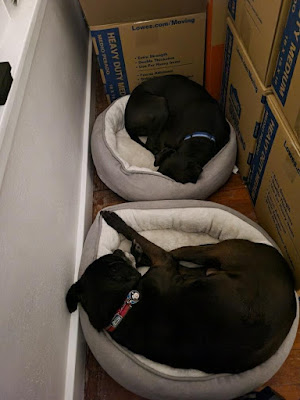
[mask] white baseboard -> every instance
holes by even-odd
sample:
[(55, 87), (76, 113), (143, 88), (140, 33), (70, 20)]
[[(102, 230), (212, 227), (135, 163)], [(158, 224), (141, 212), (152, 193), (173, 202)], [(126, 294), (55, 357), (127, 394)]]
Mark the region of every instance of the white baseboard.
[[(88, 50), (87, 77), (85, 99), (85, 109), (84, 126), (82, 146), (83, 151), (81, 172), (80, 189), (80, 201), (78, 221), (77, 241), (76, 250), (76, 262), (74, 274), (74, 282), (77, 281), (83, 245), (87, 230), (90, 226), (92, 221), (92, 207), (93, 185), (90, 164), (91, 166), (91, 158), (89, 149), (91, 128), (93, 121), (94, 106), (93, 97), (93, 92), (92, 53), (92, 42), (90, 36)], [(82, 400), (84, 396), (85, 364), (85, 358), (86, 348), (79, 322), (79, 315), (78, 310), (71, 314), (70, 321), (67, 359), (66, 370), (65, 393), (64, 400)]]

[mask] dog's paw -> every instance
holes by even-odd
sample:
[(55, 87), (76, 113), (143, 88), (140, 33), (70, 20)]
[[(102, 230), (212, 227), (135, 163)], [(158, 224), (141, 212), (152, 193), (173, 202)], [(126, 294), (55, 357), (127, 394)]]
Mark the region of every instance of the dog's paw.
[(144, 253), (141, 245), (134, 239), (133, 239), (131, 247), (131, 250), (130, 250), (136, 261), (137, 267), (145, 266), (149, 266), (152, 264), (150, 258)]
[(143, 250), (140, 244), (137, 243), (136, 240), (133, 240), (130, 251), (131, 253), (135, 258), (138, 264), (141, 260), (143, 255)]
[(110, 211), (101, 211), (100, 214), (102, 217), (106, 222), (109, 225), (117, 230), (118, 227), (126, 225), (122, 219), (115, 213)]

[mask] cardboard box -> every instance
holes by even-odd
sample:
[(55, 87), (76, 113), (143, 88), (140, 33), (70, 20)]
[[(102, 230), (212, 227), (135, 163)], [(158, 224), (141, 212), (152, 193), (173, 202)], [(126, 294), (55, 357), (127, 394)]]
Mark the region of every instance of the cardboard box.
[(283, 36), (278, 60), (272, 84), (275, 93), (279, 102), (283, 108), (284, 113), (290, 124), (300, 140), (300, 59), (299, 55), (300, 41), (300, 0), (292, 0), (291, 6), (287, 22)]
[(209, 0), (207, 7), (206, 45), (205, 64), (205, 88), (216, 100), (220, 100), (224, 54), (224, 50), (226, 34), (226, 26), (227, 8), (228, 0)]
[(234, 27), (230, 18), (227, 18), (227, 29), (222, 87), (221, 100), (221, 105), (225, 111), (226, 116), (237, 132), (238, 154), (237, 164), (243, 179), (247, 180), (256, 140), (259, 130), (264, 108), (264, 102), (266, 94), (270, 92), (262, 83), (247, 53), (245, 48)]
[(283, 31), (290, 3), (290, 0), (229, 0), (228, 5), (229, 12), (234, 22), (236, 28), (256, 69), (261, 80), (266, 86), (270, 86), (276, 63)]
[(249, 191), (254, 204), (257, 217), (260, 224), (273, 238), (277, 243), (294, 271), (297, 282), (297, 288), (300, 287), (300, 215), (299, 209), (300, 189), (300, 145), (283, 114), (274, 95), (267, 97), (261, 131), (257, 144), (250, 175), (249, 184)]
[(129, 93), (141, 82), (153, 77), (169, 74), (181, 74), (189, 77), (199, 83), (203, 84), (206, 14), (206, 0), (186, 0), (182, 2), (178, 0), (154, 0), (150, 2), (134, 0), (116, 0), (112, 3), (107, 0), (80, 0), (84, 12), (91, 31), (94, 47), (100, 66), (102, 79), (110, 102), (121, 96)]

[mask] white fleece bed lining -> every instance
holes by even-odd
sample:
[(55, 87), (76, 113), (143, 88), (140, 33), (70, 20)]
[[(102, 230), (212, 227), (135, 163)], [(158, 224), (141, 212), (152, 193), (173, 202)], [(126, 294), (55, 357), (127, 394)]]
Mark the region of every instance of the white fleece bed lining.
[[(182, 246), (215, 243), (221, 240), (232, 239), (246, 239), (261, 243), (271, 245), (264, 235), (252, 226), (232, 214), (217, 208), (193, 208), (181, 209), (176, 208), (172, 209), (136, 210), (129, 209), (116, 211), (127, 224), (153, 242), (168, 251)], [(120, 235), (103, 221), (101, 237), (99, 239), (98, 257), (99, 257), (111, 252), (120, 246), (123, 241), (122, 250), (128, 251), (130, 247), (129, 241), (124, 240), (123, 235)]]
[[(115, 157), (121, 162), (124, 169), (131, 172), (142, 172), (153, 173), (156, 175), (163, 176), (161, 173), (157, 172), (158, 167), (154, 167), (154, 157), (152, 153), (131, 139), (124, 126), (124, 117), (125, 109), (129, 96), (129, 94), (119, 99), (107, 112), (105, 116), (105, 128), (104, 136), (108, 147), (111, 151), (114, 157)], [(140, 138), (145, 142), (147, 138)]]

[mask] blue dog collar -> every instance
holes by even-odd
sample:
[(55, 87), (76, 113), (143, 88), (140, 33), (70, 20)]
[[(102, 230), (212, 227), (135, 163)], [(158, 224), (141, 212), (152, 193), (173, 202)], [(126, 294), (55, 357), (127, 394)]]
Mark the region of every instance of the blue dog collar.
[(201, 137), (209, 139), (211, 141), (216, 142), (216, 141), (215, 137), (211, 134), (207, 132), (195, 132), (190, 135), (188, 135), (183, 139), (184, 141), (189, 139), (197, 137)]

